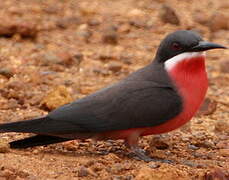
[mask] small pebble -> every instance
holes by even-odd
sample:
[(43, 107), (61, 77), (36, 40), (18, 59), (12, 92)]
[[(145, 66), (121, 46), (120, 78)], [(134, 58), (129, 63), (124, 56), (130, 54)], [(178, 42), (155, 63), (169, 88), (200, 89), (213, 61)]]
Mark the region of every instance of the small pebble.
[(184, 161), (183, 164), (191, 167), (200, 168), (206, 167), (206, 165), (200, 164), (190, 161)]
[(9, 152), (10, 148), (9, 144), (7, 144), (9, 143), (4, 140), (0, 139), (0, 153), (5, 153)]
[(209, 26), (210, 30), (214, 32), (222, 29), (229, 29), (229, 16), (220, 12), (215, 12), (217, 13), (214, 13), (210, 19)]
[(209, 21), (209, 16), (208, 18), (207, 14), (205, 14), (201, 11), (198, 11), (194, 13), (193, 16), (194, 21), (198, 22), (199, 24), (206, 25)]
[(73, 99), (71, 95), (66, 87), (62, 85), (60, 85), (51, 90), (43, 99), (41, 103), (42, 107), (46, 109), (51, 110), (56, 109), (58, 107), (71, 102)]
[(203, 178), (203, 180), (228, 180), (228, 178), (229, 178), (227, 174), (220, 169), (213, 169), (215, 170), (211, 170), (211, 171), (206, 173)]
[(82, 23), (80, 19), (80, 18), (73, 16), (69, 17), (65, 17), (58, 19), (56, 23), (57, 27), (65, 29), (70, 26), (73, 25), (78, 25)]
[(122, 68), (122, 63), (114, 61), (110, 61), (112, 62), (109, 62), (108, 67), (109, 70), (115, 73), (120, 71)]
[(229, 124), (228, 120), (217, 120), (215, 126), (215, 132), (222, 133), (224, 133), (229, 134)]
[(146, 20), (138, 19), (134, 18), (136, 19), (134, 19), (129, 22), (130, 24), (131, 25), (137, 28), (147, 28), (147, 21)]
[(5, 76), (7, 78), (11, 78), (14, 74), (11, 69), (5, 68), (1, 68), (0, 71), (0, 75)]
[(163, 5), (160, 11), (160, 17), (163, 22), (172, 24), (177, 25), (181, 24), (180, 23), (179, 17), (177, 15), (174, 9), (168, 5)]
[(220, 156), (221, 155), (225, 157), (229, 157), (229, 149), (219, 149)]
[(206, 98), (204, 101), (204, 102), (201, 106), (198, 112), (197, 111), (197, 116), (204, 116), (213, 114), (216, 110), (217, 108), (217, 102), (209, 98)]
[(52, 52), (46, 52), (46, 53), (39, 56), (38, 59), (41, 63), (42, 65), (47, 66), (53, 64), (61, 64), (62, 61), (60, 57), (59, 57), (55, 54)]
[(194, 150), (198, 150), (200, 148), (194, 145), (190, 144), (188, 146), (189, 149)]
[(220, 71), (223, 73), (229, 73), (229, 60), (224, 60), (220, 61)]
[(10, 22), (6, 21), (7, 22), (1, 23), (0, 28), (0, 36), (9, 37), (11, 37), (15, 35), (19, 35), (22, 38), (35, 38), (37, 36), (38, 30), (36, 24), (32, 23), (34, 22), (30, 22), (24, 21), (26, 22), (20, 21), (14, 21)]
[(229, 149), (229, 141), (227, 140), (223, 141), (221, 141), (216, 144), (216, 147), (220, 149)]
[(166, 139), (159, 135), (160, 136), (156, 136), (156, 135), (151, 139), (150, 144), (151, 147), (157, 147), (155, 148), (162, 150), (170, 148), (168, 147), (170, 146), (166, 143)]
[(112, 30), (107, 30), (107, 31), (103, 33), (102, 38), (103, 43), (107, 44), (116, 45), (118, 44), (118, 35), (116, 31)]
[(89, 173), (86, 167), (82, 166), (81, 166), (78, 171), (78, 176), (81, 177), (85, 177), (89, 175)]
[(154, 169), (155, 168), (161, 167), (160, 166), (160, 165), (154, 162), (149, 162), (148, 165), (149, 167)]
[(145, 15), (144, 11), (143, 11), (139, 9), (134, 9), (130, 11), (129, 10), (128, 16), (131, 17), (139, 17), (140, 16), (141, 17)]
[(101, 22), (97, 19), (90, 19), (89, 21), (88, 19), (88, 23), (87, 21), (88, 25), (93, 26), (97, 26), (101, 24)]

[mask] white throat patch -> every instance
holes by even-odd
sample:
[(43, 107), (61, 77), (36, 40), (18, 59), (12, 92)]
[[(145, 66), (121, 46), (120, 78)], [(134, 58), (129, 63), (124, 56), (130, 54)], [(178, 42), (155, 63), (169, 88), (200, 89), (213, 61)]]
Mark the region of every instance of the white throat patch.
[(164, 66), (167, 71), (171, 70), (175, 65), (185, 59), (187, 60), (195, 57), (205, 56), (205, 52), (184, 52), (186, 53), (179, 54), (171, 58), (164, 62)]

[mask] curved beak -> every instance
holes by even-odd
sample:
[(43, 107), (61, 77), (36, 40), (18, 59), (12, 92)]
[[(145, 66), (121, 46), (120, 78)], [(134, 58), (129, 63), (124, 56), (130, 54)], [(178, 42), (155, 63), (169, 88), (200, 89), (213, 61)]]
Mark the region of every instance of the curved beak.
[(206, 41), (200, 41), (198, 45), (197, 45), (192, 48), (191, 47), (191, 51), (196, 52), (201, 51), (205, 51), (207, 50), (220, 48), (223, 49), (227, 49), (227, 47), (214, 43), (213, 43)]

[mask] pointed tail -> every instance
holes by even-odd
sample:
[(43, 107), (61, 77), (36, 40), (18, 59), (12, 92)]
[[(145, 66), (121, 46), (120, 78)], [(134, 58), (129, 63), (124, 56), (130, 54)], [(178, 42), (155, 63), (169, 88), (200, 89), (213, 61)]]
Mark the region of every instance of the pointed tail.
[(37, 146), (46, 145), (62, 142), (72, 140), (70, 139), (59, 137), (44, 135), (38, 135), (34, 136), (19, 140), (8, 143), (10, 144), (10, 148), (18, 149), (23, 148), (33, 147)]
[(21, 132), (28, 133), (33, 132), (33, 130), (37, 128), (38, 126), (39, 128), (44, 121), (45, 123), (48, 118), (46, 117), (40, 117), (40, 118), (29, 120), (14, 122), (2, 124), (0, 124), (0, 133), (9, 132)]
[(0, 133), (9, 132), (14, 132), (33, 133), (38, 133), (39, 135), (34, 136), (19, 140), (11, 142), (10, 143), (10, 147), (13, 148), (25, 148), (37, 146), (45, 145), (62, 142), (67, 141), (72, 139), (46, 135), (41, 135), (42, 133), (46, 134), (45, 129), (47, 128), (47, 124), (46, 124), (50, 119), (47, 117), (41, 117), (39, 118), (30, 120), (15, 122), (3, 124), (0, 124)]

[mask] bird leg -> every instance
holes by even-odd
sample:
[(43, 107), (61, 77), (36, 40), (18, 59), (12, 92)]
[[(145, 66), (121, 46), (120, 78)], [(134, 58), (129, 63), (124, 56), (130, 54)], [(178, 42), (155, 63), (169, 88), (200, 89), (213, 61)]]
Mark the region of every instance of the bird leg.
[(129, 136), (128, 137), (126, 140), (126, 146), (135, 154), (135, 158), (142, 160), (146, 162), (148, 162), (152, 161), (152, 158), (148, 157), (145, 153), (145, 151), (138, 146), (138, 140), (141, 132), (137, 132), (137, 131), (133, 133)]
[(134, 159), (135, 158), (139, 160), (142, 160), (146, 162), (152, 162), (150, 161), (157, 162), (168, 163), (172, 163), (172, 161), (168, 160), (159, 159), (155, 158), (152, 158), (146, 155), (144, 150), (139, 147), (138, 145), (139, 133), (134, 133), (130, 135), (126, 140), (126, 145), (135, 155)]

